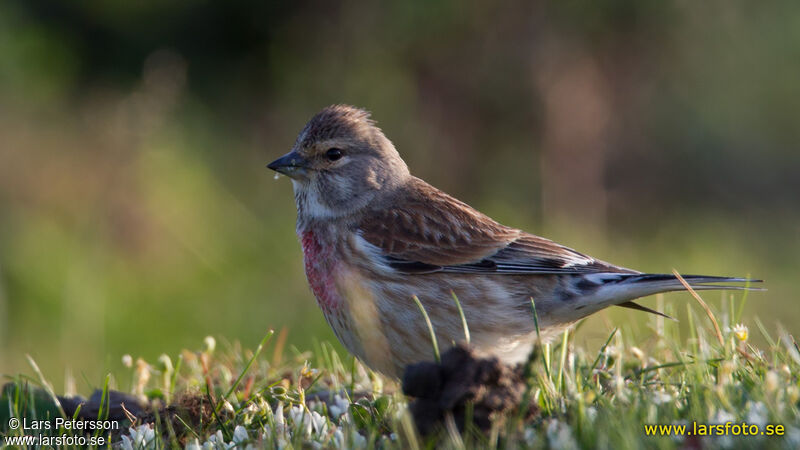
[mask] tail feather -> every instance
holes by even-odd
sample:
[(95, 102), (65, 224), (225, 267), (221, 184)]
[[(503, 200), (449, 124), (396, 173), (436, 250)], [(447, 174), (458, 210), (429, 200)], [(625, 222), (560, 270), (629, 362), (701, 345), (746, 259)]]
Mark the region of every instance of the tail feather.
[[(718, 285), (708, 284), (699, 284), (695, 285), (690, 282), (690, 286), (695, 290), (735, 290), (758, 291), (766, 291), (766, 288), (761, 287), (745, 286)], [(686, 289), (682, 286), (672, 290), (684, 290)]]
[(628, 302), (621, 303), (615, 306), (618, 306), (636, 310), (641, 311), (647, 312), (653, 314), (675, 321), (678, 320), (666, 314), (656, 310), (643, 306), (632, 301), (626, 301)]
[[(673, 274), (608, 274), (591, 277), (596, 290), (590, 303), (595, 303), (595, 305), (585, 304), (581, 309), (599, 310), (607, 306), (615, 305), (648, 312), (662, 316), (669, 317), (659, 312), (632, 302), (635, 299), (659, 293), (684, 290), (686, 289)], [(694, 290), (736, 290), (763, 291), (763, 288), (750, 286), (750, 283), (759, 283), (763, 280), (735, 277), (730, 277), (695, 275), (685, 275), (684, 279)], [(727, 284), (725, 283), (746, 283), (745, 285)]]
[[(719, 283), (756, 283), (763, 282), (763, 280), (737, 277), (707, 276), (705, 275), (681, 275), (690, 285), (694, 284)], [(682, 286), (673, 274), (634, 274), (623, 277), (618, 281), (622, 283), (635, 283), (644, 282), (667, 281), (674, 282)]]

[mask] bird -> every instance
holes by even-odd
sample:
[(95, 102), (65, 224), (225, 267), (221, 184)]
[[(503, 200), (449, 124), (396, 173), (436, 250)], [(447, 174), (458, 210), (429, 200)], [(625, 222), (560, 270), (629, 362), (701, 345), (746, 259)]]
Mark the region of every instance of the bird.
[[(604, 262), (542, 237), (500, 223), (411, 174), (405, 161), (366, 110), (342, 104), (326, 107), (312, 117), (299, 134), (290, 151), (266, 166), (291, 180), (297, 212), (296, 231), (301, 245), (306, 277), (324, 317), (344, 347), (372, 369), (398, 379), (407, 365), (434, 359), (436, 348), (447, 348), (467, 341), (474, 351), (512, 365), (525, 361), (537, 341), (547, 342), (587, 316), (613, 305), (662, 314), (633, 302), (637, 298), (686, 288), (674, 274), (644, 273)], [(694, 289), (749, 289), (750, 278), (685, 275), (684, 280)]]

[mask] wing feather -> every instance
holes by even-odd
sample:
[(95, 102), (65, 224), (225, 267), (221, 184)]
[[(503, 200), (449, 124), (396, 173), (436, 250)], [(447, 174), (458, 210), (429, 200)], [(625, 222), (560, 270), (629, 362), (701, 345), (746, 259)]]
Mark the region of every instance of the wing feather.
[(595, 259), (549, 240), (500, 224), (462, 202), (416, 178), (390, 203), (367, 214), (358, 226), (358, 231), (365, 240), (380, 249), (385, 256), (389, 265), (399, 271), (416, 274), (434, 272), (516, 274), (579, 274), (603, 272), (636, 273)]

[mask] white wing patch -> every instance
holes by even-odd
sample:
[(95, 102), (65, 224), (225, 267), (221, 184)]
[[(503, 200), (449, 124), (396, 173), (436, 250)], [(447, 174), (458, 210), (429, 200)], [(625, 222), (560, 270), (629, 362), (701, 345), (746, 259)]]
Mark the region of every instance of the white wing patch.
[(617, 273), (590, 273), (582, 275), (582, 277), (592, 283), (597, 285), (601, 285), (609, 281), (616, 281), (621, 279), (621, 278), (626, 275)]
[(381, 272), (387, 275), (396, 275), (397, 271), (389, 265), (384, 255), (382, 250), (378, 247), (368, 242), (363, 236), (360, 230), (353, 235), (351, 241), (353, 244), (353, 250), (361, 254), (362, 257), (369, 262), (370, 270)]

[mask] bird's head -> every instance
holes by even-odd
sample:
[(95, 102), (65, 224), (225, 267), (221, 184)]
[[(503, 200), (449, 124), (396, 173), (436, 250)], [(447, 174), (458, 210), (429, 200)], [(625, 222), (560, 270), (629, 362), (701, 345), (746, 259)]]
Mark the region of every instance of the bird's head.
[(326, 108), (315, 115), (301, 131), (291, 151), (268, 165), (269, 168), (285, 175), (292, 179), (299, 214), (304, 214), (311, 218), (321, 219), (338, 217), (353, 214), (406, 181), (409, 176), (408, 168), (392, 144), (370, 118), (367, 111), (347, 105), (335, 105)]

